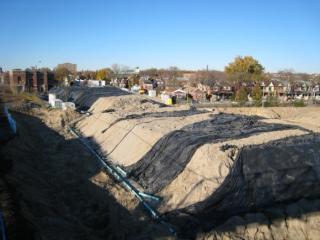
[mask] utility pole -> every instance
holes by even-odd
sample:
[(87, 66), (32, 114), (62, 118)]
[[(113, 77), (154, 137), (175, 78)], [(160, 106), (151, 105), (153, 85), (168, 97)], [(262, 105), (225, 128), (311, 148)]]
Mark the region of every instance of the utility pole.
[(176, 88), (176, 68), (174, 68), (174, 88)]
[(209, 69), (207, 64), (206, 66), (207, 78), (207, 82), (209, 79)]

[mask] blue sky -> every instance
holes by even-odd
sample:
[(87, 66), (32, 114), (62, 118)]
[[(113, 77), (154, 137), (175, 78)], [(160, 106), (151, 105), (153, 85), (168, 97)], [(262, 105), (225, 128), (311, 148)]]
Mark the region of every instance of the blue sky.
[(291, 68), (299, 72), (320, 72), (320, 1), (302, 0), (229, 1), (199, 0), (160, 0), (156, 1), (138, 0), (133, 1), (83, 0), (0, 0), (0, 64), (4, 69), (17, 68), (24, 68), (35, 65), (54, 67), (61, 62), (72, 62), (78, 64), (78, 69), (97, 69), (117, 63), (139, 68), (177, 66), (184, 69), (204, 69), (208, 63), (210, 69), (223, 70), (225, 65), (232, 61), (235, 56), (251, 55), (260, 61), (268, 72)]

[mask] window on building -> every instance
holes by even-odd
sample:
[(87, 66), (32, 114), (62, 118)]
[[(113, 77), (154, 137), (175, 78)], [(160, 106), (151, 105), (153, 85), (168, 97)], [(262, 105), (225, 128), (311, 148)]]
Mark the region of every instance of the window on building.
[(18, 76), (17, 80), (19, 85), (20, 83), (21, 85), (21, 76)]

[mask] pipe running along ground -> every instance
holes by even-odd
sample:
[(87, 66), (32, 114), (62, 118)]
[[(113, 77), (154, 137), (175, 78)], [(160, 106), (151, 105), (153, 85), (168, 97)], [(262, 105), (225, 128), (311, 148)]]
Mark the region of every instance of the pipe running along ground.
[(124, 172), (118, 170), (118, 168), (107, 162), (106, 159), (93, 149), (90, 145), (73, 127), (69, 126), (68, 129), (73, 135), (77, 137), (84, 146), (97, 158), (107, 172), (120, 182), (123, 186), (137, 198), (144, 208), (148, 211), (152, 218), (153, 219), (159, 222), (166, 227), (171, 234), (175, 236), (176, 236), (176, 230), (166, 222), (162, 219), (158, 212), (149, 205), (145, 200), (145, 198), (149, 198), (155, 200), (159, 200), (157, 197), (147, 194), (141, 192), (132, 185), (125, 176)]

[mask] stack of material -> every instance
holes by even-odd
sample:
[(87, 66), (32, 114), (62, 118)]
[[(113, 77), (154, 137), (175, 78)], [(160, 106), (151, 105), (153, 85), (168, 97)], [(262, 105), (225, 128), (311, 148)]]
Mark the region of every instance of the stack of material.
[(75, 110), (75, 104), (72, 102), (63, 102), (62, 105), (62, 109), (65, 110), (69, 109), (74, 110)]
[(57, 96), (56, 97), (64, 101), (64, 102), (68, 102), (70, 101), (75, 103), (77, 107), (82, 108), (80, 109), (86, 110), (90, 108), (99, 98), (106, 96), (119, 96), (128, 95), (129, 93), (121, 90), (117, 88), (108, 86), (109, 87), (102, 87), (104, 88), (99, 87), (95, 88), (95, 87), (90, 88), (86, 87), (76, 87), (54, 88), (49, 91)]

